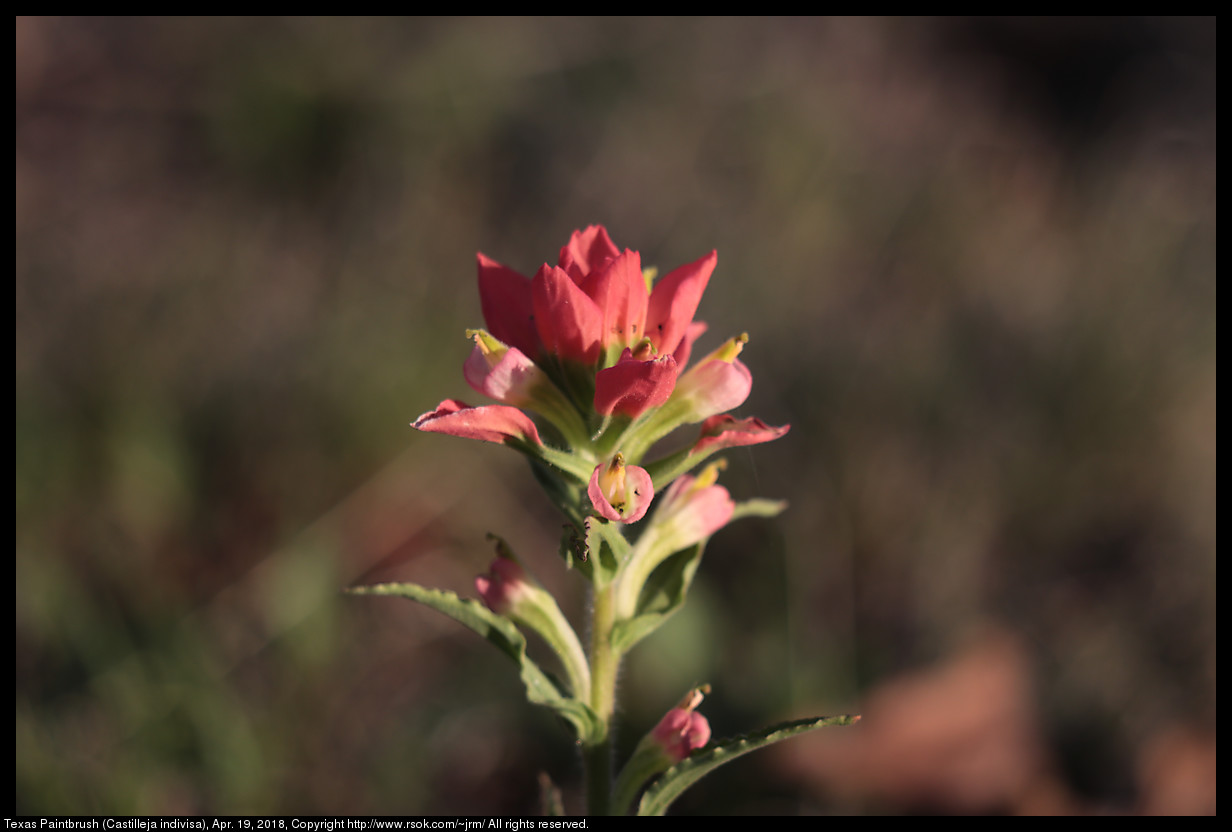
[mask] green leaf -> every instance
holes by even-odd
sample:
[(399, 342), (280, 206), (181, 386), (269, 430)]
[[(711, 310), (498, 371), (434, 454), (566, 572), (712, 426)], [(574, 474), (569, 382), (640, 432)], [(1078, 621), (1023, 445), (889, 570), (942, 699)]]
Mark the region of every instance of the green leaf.
[(515, 661), (519, 666), (529, 702), (553, 709), (573, 725), (582, 741), (588, 743), (603, 736), (603, 725), (588, 705), (564, 694), (559, 683), (527, 656), (525, 638), (512, 621), (493, 612), (475, 600), (462, 598), (450, 591), (427, 588), (413, 583), (387, 583), (348, 589), (351, 594), (393, 596), (407, 598), (430, 607), (452, 618), (480, 635)]
[(656, 630), (683, 605), (689, 588), (699, 565), (704, 547), (704, 543), (699, 543), (670, 556), (655, 568), (647, 579), (640, 593), (635, 617), (616, 623), (612, 633), (612, 644), (619, 652), (626, 652), (638, 642)]
[(851, 725), (860, 719), (858, 715), (843, 715), (831, 717), (813, 718), (784, 723), (747, 735), (719, 742), (684, 760), (665, 772), (646, 790), (639, 805), (638, 816), (664, 815), (673, 802), (688, 788), (716, 768), (744, 754), (783, 740), (823, 727)]

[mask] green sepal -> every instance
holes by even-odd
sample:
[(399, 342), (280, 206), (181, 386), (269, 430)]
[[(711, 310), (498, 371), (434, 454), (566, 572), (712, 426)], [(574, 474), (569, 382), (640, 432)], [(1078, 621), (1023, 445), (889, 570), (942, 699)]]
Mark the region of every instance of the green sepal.
[(592, 580), (597, 588), (606, 587), (612, 580), (621, 566), (629, 557), (630, 547), (618, 525), (600, 517), (591, 516), (584, 519), (585, 544), (592, 570)]
[(813, 718), (783, 723), (757, 732), (716, 743), (682, 761), (663, 773), (643, 794), (638, 810), (638, 816), (664, 815), (673, 802), (688, 788), (716, 768), (746, 753), (819, 728), (854, 724), (860, 717), (856, 715), (842, 715), (831, 717)]
[(545, 444), (541, 445), (530, 446), (529, 456), (550, 466), (549, 470), (556, 469), (553, 474), (557, 471), (570, 475), (577, 484), (583, 484), (588, 483), (595, 464), (575, 453), (558, 449)]
[(583, 744), (603, 737), (605, 727), (586, 703), (565, 695), (559, 682), (527, 656), (525, 638), (511, 620), (495, 613), (479, 602), (461, 598), (451, 591), (427, 588), (413, 583), (388, 583), (347, 589), (353, 594), (393, 596), (407, 598), (437, 610), (477, 633), (510, 657), (520, 667), (520, 674), (529, 702), (551, 708), (572, 724)]
[(633, 617), (617, 623), (613, 628), (611, 639), (613, 648), (625, 653), (641, 640), (659, 628), (684, 604), (688, 590), (699, 565), (704, 547), (704, 543), (697, 543), (668, 557), (653, 570), (642, 587), (637, 604), (637, 612)]

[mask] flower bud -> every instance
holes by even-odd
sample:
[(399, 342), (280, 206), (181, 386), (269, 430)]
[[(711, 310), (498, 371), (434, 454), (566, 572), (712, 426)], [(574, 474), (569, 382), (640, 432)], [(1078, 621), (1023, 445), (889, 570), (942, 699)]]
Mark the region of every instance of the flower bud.
[(710, 741), (711, 729), (705, 717), (694, 710), (703, 700), (703, 689), (698, 688), (689, 692), (679, 704), (665, 715), (651, 732), (649, 738), (658, 746), (673, 765), (690, 756), (692, 752), (705, 746)]
[(527, 582), (524, 570), (512, 559), (505, 557), (497, 557), (492, 563), (488, 574), (476, 577), (475, 582), (476, 589), (484, 602), (492, 611), (502, 615), (510, 615), (520, 603), (527, 600), (534, 588)]
[(624, 813), (644, 786), (655, 777), (688, 757), (696, 750), (705, 747), (711, 738), (709, 722), (695, 710), (709, 690), (707, 685), (690, 691), (678, 705), (667, 712), (654, 729), (643, 737), (618, 777), (614, 790), (613, 807), (616, 814)]

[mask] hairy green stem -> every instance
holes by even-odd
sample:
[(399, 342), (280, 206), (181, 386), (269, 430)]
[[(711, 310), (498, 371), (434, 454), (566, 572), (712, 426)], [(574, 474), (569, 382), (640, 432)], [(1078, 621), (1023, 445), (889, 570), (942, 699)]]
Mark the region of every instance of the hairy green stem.
[(621, 655), (611, 644), (611, 632), (615, 621), (613, 588), (610, 584), (595, 589), (593, 607), (590, 660), (591, 669), (590, 706), (604, 727), (602, 737), (584, 750), (586, 770), (588, 813), (597, 816), (608, 815), (611, 807), (612, 772), (612, 719), (615, 709), (615, 686)]

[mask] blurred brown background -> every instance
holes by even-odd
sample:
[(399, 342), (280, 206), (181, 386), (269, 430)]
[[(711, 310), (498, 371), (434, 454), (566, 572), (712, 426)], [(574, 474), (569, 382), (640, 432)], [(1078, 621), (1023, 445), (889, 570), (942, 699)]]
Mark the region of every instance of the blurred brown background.
[(596, 222), (664, 270), (718, 248), (720, 263), (698, 315), (713, 327), (702, 349), (745, 329), (755, 390), (739, 413), (793, 426), (783, 441), (732, 453), (725, 480), (736, 497), (789, 498), (792, 509), (774, 521), (742, 521), (714, 538), (686, 611), (632, 655), (622, 678), (626, 747), (695, 682), (715, 686), (704, 708), (718, 737), (809, 714), (864, 711), (863, 726), (741, 759), (688, 793), (675, 812), (1214, 812), (1216, 649), (1216, 242), (1215, 20), (101, 19), (16, 20), (16, 813), (484, 813), (537, 811), (536, 773), (548, 771), (578, 811), (579, 764), (565, 728), (523, 701), (513, 667), (462, 628), (403, 601), (340, 596), (349, 583), (406, 579), (467, 592), (492, 555), (484, 532), (501, 532), (578, 616), (586, 597), (554, 555), (559, 523), (517, 456), (491, 445), (415, 433), (407, 423), (448, 396), (479, 403), (461, 378), (465, 327), (481, 323), (473, 273), (476, 249), (529, 274), (576, 228)]

